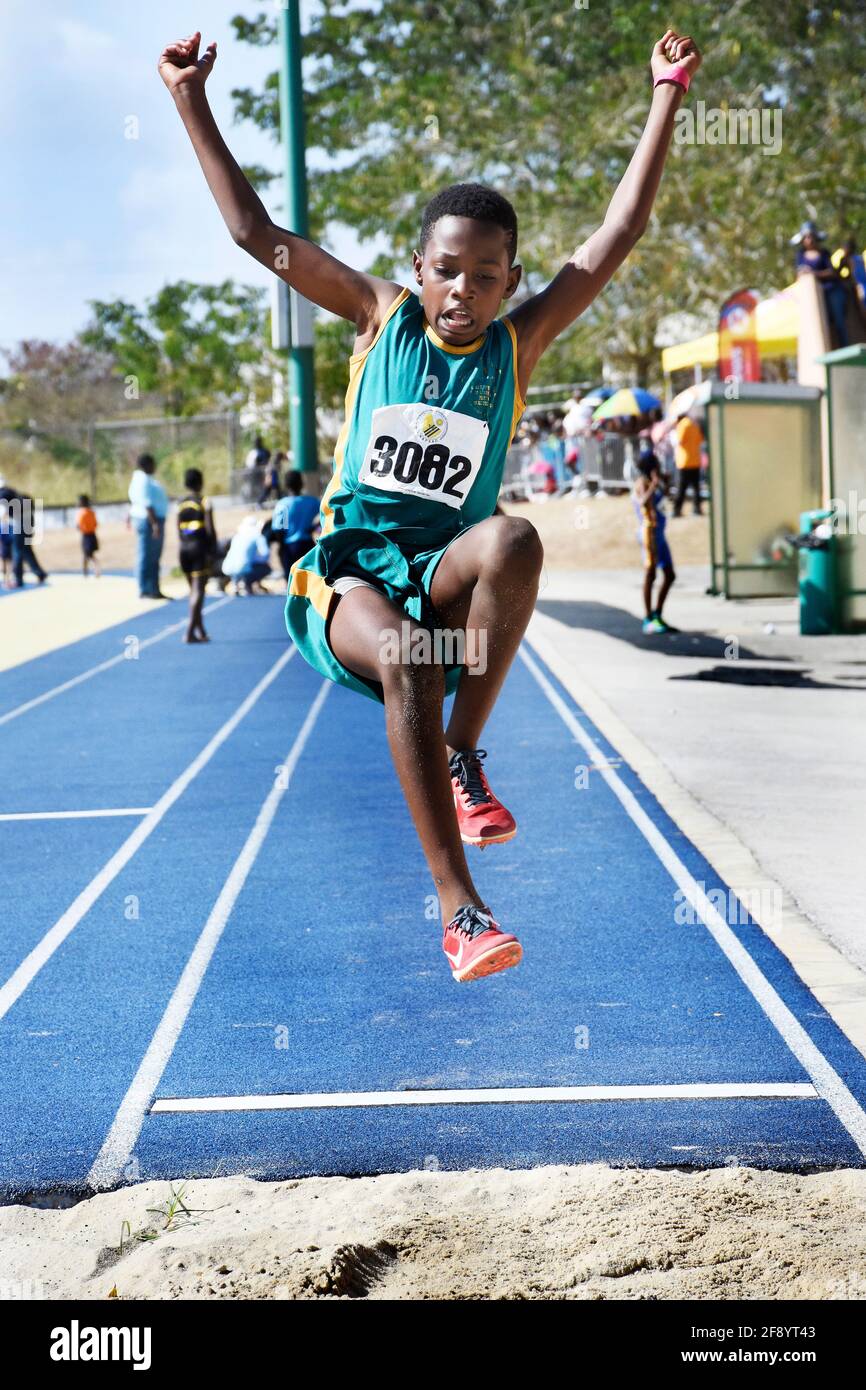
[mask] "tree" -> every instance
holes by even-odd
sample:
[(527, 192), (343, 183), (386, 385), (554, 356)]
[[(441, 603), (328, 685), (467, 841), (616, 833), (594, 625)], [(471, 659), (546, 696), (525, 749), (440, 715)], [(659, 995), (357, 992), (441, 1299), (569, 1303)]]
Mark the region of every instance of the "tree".
[[(329, 222), (345, 222), (364, 239), (384, 232), (390, 246), (381, 266), (389, 275), (406, 266), (426, 200), (446, 182), (478, 178), (506, 191), (519, 211), (526, 293), (544, 283), (599, 221), (640, 133), (649, 100), (648, 58), (652, 44), (671, 21), (687, 27), (704, 49), (706, 61), (685, 107), (782, 117), (782, 147), (774, 154), (760, 141), (714, 144), (675, 140), (651, 225), (633, 256), (583, 320), (575, 338), (642, 380), (656, 373), (658, 328), (672, 312), (701, 314), (710, 326), (726, 293), (744, 283), (769, 291), (793, 278), (788, 239), (805, 215), (828, 221), (833, 234), (866, 225), (866, 188), (861, 180), (866, 118), (860, 90), (866, 63), (866, 37), (859, 0), (787, 0), (782, 7), (737, 0), (722, 6), (694, 0), (680, 17), (659, 0), (629, 0), (628, 6), (551, 6), (547, 0), (456, 0), (446, 4), (388, 0), (365, 8), (324, 0), (305, 38), (306, 117), (312, 164), (323, 151), (329, 162), (311, 178), (311, 230), (320, 240)], [(278, 81), (273, 72), (262, 90), (235, 89), (235, 113), (278, 135)], [(262, 46), (275, 42), (275, 20), (261, 14), (232, 20), (239, 39)], [(551, 379), (550, 355), (543, 360), (536, 381)]]
[(24, 433), (37, 427), (48, 432), (59, 431), (70, 423), (87, 424), (98, 416), (109, 412), (117, 389), (112, 379), (112, 360), (109, 355), (75, 341), (60, 345), (40, 340), (24, 340), (14, 348), (3, 352), (8, 365), (8, 375), (0, 380), (0, 423), (9, 430)]
[(128, 399), (135, 399), (138, 392), (157, 392), (166, 415), (187, 415), (246, 402), (250, 393), (249, 380), (255, 400), (270, 400), (273, 364), (265, 345), (268, 319), (264, 290), (227, 281), (217, 285), (197, 285), (185, 280), (165, 286), (140, 309), (121, 300), (112, 302), (90, 301), (93, 319), (81, 335), (81, 342), (111, 357), (115, 376), (123, 381)]
[(330, 316), (316, 320), (315, 330), (316, 401), (319, 407), (341, 412), (343, 408), (347, 383), (347, 360), (354, 348), (355, 330), (353, 325), (344, 320)]
[(5, 436), (0, 458), (4, 474), (15, 475), (23, 485), (40, 461), (54, 468), (67, 466), (85, 476), (93, 456), (102, 450), (102, 441), (96, 446), (88, 429), (95, 419), (116, 413), (118, 387), (112, 373), (113, 364), (111, 356), (75, 340), (63, 345), (38, 340), (25, 340), (4, 353), (10, 373), (0, 380), (0, 428)]

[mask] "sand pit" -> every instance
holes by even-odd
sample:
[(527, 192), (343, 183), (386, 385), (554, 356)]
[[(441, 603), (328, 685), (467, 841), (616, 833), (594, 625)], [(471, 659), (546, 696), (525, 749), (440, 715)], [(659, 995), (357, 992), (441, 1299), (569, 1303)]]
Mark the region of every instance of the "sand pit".
[[(98, 1196), (67, 1210), (0, 1209), (0, 1233), (4, 1278), (45, 1299), (105, 1299), (115, 1288), (120, 1299), (510, 1299), (863, 1300), (866, 1294), (866, 1171), (850, 1170), (802, 1176), (736, 1168), (698, 1172), (618, 1170), (594, 1165), (514, 1171), (423, 1172), (358, 1179), (308, 1179), (270, 1184), (238, 1176), (173, 1184), (154, 1182)], [(173, 1185), (192, 1214), (166, 1218)]]

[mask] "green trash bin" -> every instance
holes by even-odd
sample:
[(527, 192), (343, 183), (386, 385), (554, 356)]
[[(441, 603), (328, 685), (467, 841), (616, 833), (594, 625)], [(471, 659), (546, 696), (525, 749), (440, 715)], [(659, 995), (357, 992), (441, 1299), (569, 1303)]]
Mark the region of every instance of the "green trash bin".
[(832, 525), (835, 514), (831, 509), (804, 511), (800, 516), (801, 535), (796, 538), (799, 556), (800, 631), (802, 635), (827, 635), (840, 631), (839, 620), (838, 571), (836, 538)]

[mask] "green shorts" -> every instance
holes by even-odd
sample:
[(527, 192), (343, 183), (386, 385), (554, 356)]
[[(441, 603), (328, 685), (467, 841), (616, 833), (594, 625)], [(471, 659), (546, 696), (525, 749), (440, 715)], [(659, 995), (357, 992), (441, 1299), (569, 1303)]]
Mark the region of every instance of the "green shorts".
[[(336, 595), (332, 585), (337, 578), (360, 577), (380, 590), (414, 620), (432, 632), (437, 623), (429, 592), (436, 567), (451, 543), (472, 527), (464, 527), (434, 548), (416, 549), (432, 538), (428, 529), (404, 528), (383, 533), (360, 527), (341, 527), (320, 538), (313, 548), (291, 566), (285, 612), (287, 632), (308, 663), (323, 676), (384, 704), (382, 683), (367, 679), (347, 669), (336, 657), (330, 646), (328, 632)], [(463, 665), (445, 665), (445, 690), (448, 695), (457, 690), (462, 675)]]

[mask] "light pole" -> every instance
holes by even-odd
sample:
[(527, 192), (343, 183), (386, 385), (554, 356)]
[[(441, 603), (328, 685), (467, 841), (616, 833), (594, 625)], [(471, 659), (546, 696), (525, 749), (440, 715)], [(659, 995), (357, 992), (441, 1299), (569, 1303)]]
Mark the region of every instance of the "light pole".
[[(303, 102), (299, 0), (281, 0), (279, 11), (280, 77), (280, 115), (282, 142), (285, 160), (286, 228), (305, 238), (308, 234), (308, 213)], [(290, 344), (288, 372), (290, 439), (294, 467), (303, 471), (315, 471), (317, 467), (312, 304), (292, 288), (290, 294)]]

